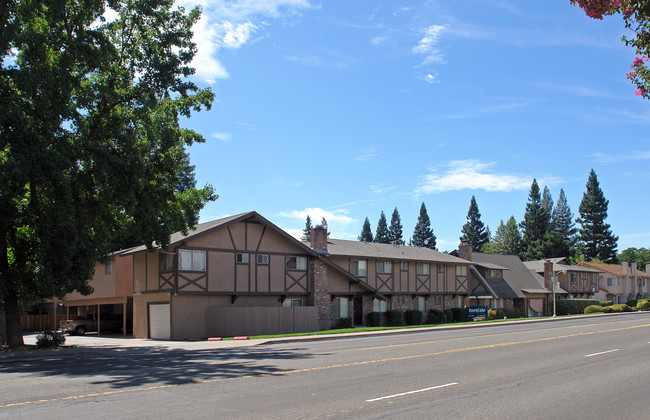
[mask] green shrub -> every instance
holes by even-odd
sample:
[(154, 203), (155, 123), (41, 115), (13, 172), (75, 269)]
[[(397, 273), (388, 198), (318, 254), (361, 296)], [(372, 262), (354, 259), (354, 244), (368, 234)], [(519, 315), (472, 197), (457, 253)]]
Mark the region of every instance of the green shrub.
[(342, 318), (338, 319), (334, 326), (334, 329), (343, 329), (352, 328), (352, 320), (349, 318)]
[(400, 311), (396, 310), (390, 310), (385, 313), (386, 321), (386, 325), (391, 326), (398, 326), (402, 325), (402, 314)]
[(503, 309), (497, 309), (495, 319), (504, 319), (502, 318), (506, 317), (505, 312)]
[(406, 325), (418, 325), (422, 323), (422, 312), (418, 310), (407, 310), (404, 314), (405, 321)]
[(558, 315), (583, 314), (586, 307), (593, 305), (597, 305), (600, 306), (600, 301), (595, 299), (568, 299), (564, 300), (556, 300), (556, 312)]
[(368, 326), (373, 327), (379, 327), (381, 324), (381, 313), (377, 312), (371, 312), (367, 314), (367, 318)]
[(613, 301), (600, 301), (599, 304), (599, 306), (605, 307), (607, 306), (611, 306), (613, 303)]
[(645, 301), (640, 301), (636, 306), (637, 310), (644, 311), (650, 311), (650, 301), (648, 300), (643, 300)]
[(454, 314), (452, 310), (450, 309), (445, 309), (444, 311), (446, 322), (454, 322)]
[(587, 314), (594, 313), (605, 312), (605, 307), (597, 305), (591, 305), (586, 308), (585, 307), (584, 313)]
[(65, 343), (65, 337), (62, 332), (52, 331), (46, 331), (37, 335), (37, 339), (36, 343), (37, 347), (42, 348), (57, 348), (61, 346)]
[(508, 309), (504, 311), (504, 317), (508, 318), (509, 319), (520, 318), (523, 316), (522, 315), (519, 309), (514, 308), (512, 309)]
[(427, 322), (430, 324), (440, 324), (444, 323), (446, 318), (445, 314), (442, 310), (434, 308), (429, 310), (428, 314), (428, 318)]
[(497, 319), (497, 310), (495, 309), (488, 309), (488, 319), (491, 320)]
[(467, 312), (465, 308), (451, 308), (451, 309), (453, 313), (454, 322), (467, 322)]
[(633, 307), (637, 306), (638, 302), (638, 300), (636, 299), (631, 299), (633, 300), (628, 300), (626, 303), (628, 306)]
[(608, 307), (604, 308), (606, 313), (613, 313), (628, 312), (632, 312), (633, 310), (631, 307), (626, 304), (618, 304), (616, 305), (612, 305)]

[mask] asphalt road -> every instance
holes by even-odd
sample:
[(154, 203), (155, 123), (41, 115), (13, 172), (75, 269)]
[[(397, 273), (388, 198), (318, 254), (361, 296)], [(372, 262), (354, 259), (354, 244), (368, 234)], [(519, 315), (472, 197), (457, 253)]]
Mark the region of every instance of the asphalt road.
[(223, 349), (184, 350), (146, 347), (106, 348), (70, 354), (58, 353), (44, 360), (32, 359), (0, 364), (0, 417), (91, 418), (317, 418), (516, 419), (577, 419), (644, 418), (650, 397), (650, 313), (633, 313), (606, 317), (568, 319), (531, 324), (496, 325), (491, 327), (312, 341)]

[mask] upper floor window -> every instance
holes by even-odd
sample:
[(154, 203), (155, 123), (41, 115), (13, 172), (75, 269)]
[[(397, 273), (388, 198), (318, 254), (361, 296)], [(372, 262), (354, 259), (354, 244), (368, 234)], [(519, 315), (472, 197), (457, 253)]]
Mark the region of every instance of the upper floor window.
[(239, 263), (249, 263), (249, 254), (247, 253), (237, 253), (236, 256), (236, 262)]
[(591, 275), (591, 284), (595, 286), (597, 283), (597, 274), (593, 273)]
[(198, 250), (179, 250), (178, 256), (179, 258), (179, 271), (206, 271), (206, 251)]
[(502, 277), (502, 270), (498, 269), (490, 269), (490, 273), (489, 276), (492, 277)]
[(607, 281), (607, 286), (614, 286), (614, 278), (608, 278)]
[(267, 254), (257, 254), (257, 264), (264, 265), (268, 265), (269, 263), (269, 255)]
[(367, 274), (367, 262), (364, 260), (352, 260), (350, 263), (350, 270), (351, 274), (359, 276), (366, 276)]
[(467, 276), (467, 266), (465, 265), (456, 265), (456, 275), (459, 276)]
[(112, 273), (112, 264), (109, 260), (104, 266), (104, 271), (105, 275), (108, 275)]
[(286, 259), (286, 268), (292, 270), (306, 270), (307, 268), (307, 257), (301, 256), (287, 256)]
[(174, 256), (176, 256), (172, 253), (160, 253), (159, 256), (159, 272), (163, 273), (166, 272), (172, 272), (174, 269)]
[(400, 263), (400, 267), (401, 271), (408, 271), (409, 267), (409, 263), (407, 261), (403, 261)]
[(571, 282), (572, 284), (576, 284), (577, 282), (577, 273), (571, 273)]
[(445, 271), (445, 265), (443, 264), (438, 264), (437, 267), (437, 272), (440, 273), (444, 273)]
[(377, 273), (379, 274), (388, 273), (392, 273), (392, 262), (388, 261), (377, 261), (376, 264)]
[(428, 263), (417, 263), (416, 268), (416, 273), (422, 275), (426, 275), (430, 274), (430, 264)]
[(580, 279), (587, 279), (587, 273), (581, 272), (580, 275)]

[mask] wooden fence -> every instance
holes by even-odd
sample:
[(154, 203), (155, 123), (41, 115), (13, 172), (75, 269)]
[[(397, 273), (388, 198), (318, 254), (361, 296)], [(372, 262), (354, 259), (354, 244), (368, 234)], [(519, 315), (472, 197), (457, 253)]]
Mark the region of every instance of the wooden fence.
[(225, 337), (259, 335), (295, 333), (318, 331), (318, 308), (313, 306), (299, 307), (220, 307), (209, 307), (206, 311), (206, 334), (213, 337)]
[[(50, 330), (58, 330), (60, 321), (67, 319), (66, 314), (56, 314), (56, 322), (53, 314), (43, 314), (41, 315), (21, 315), (20, 318), (21, 327), (24, 332)], [(77, 317), (72, 317), (70, 318), (74, 319)]]

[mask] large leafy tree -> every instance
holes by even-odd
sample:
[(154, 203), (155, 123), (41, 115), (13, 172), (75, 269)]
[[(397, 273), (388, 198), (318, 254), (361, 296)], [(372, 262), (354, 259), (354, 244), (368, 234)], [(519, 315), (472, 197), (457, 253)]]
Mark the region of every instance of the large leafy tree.
[(414, 233), (410, 242), (412, 246), (424, 247), (436, 250), (436, 237), (433, 232), (425, 204), (422, 203), (417, 223), (414, 229)]
[(612, 263), (616, 261), (616, 252), (618, 237), (613, 234), (609, 226), (606, 222), (609, 201), (605, 199), (603, 192), (600, 188), (596, 173), (591, 169), (579, 210), (580, 217), (576, 220), (581, 226), (580, 231), (580, 240), (584, 247), (584, 256), (587, 260), (598, 259), (607, 263)]
[(617, 260), (619, 264), (623, 262), (627, 262), (629, 263), (636, 262), (638, 267), (642, 270), (645, 270), (646, 264), (650, 264), (650, 250), (645, 248), (639, 248), (631, 247), (626, 249), (617, 255)]
[(517, 223), (513, 215), (511, 216), (505, 224), (502, 219), (492, 238), (490, 250), (496, 253), (508, 255), (520, 255), (522, 247), (522, 237)]
[(467, 221), (462, 228), (462, 234), (460, 238), (461, 241), (466, 241), (472, 245), (472, 249), (481, 250), (484, 244), (488, 243), (490, 239), (489, 236), (489, 231), (481, 220), (481, 215), (474, 196), (472, 196), (467, 215)]
[[(185, 231), (198, 222), (198, 213), (205, 203), (216, 198), (211, 186), (197, 187), (185, 147), (204, 138), (197, 133), (181, 127), (178, 119), (210, 106), (214, 95), (209, 89), (200, 89), (186, 78), (195, 71), (188, 65), (195, 53), (191, 29), (201, 13), (197, 8), (189, 12), (173, 6), (173, 0), (121, 1), (8, 0), (0, 8), (0, 49), (2, 64), (0, 68), (0, 110), (0, 299), (4, 302), (9, 346), (23, 346), (18, 303), (41, 298), (62, 297), (75, 290), (85, 294), (92, 292), (87, 281), (92, 277), (95, 260), (105, 261), (112, 246), (128, 236), (130, 241), (167, 246), (173, 231)], [(109, 23), (102, 18), (108, 5), (118, 17)]]
[(549, 215), (542, 205), (540, 190), (535, 178), (531, 185), (528, 202), (525, 210), (524, 218), (520, 225), (523, 233), (522, 248), (522, 257), (526, 260), (536, 260), (544, 257), (543, 253), (544, 237), (548, 228)]
[(574, 251), (577, 231), (573, 219), (573, 215), (567, 202), (563, 189), (560, 189), (558, 200), (553, 208), (549, 225), (545, 241), (545, 249), (544, 256), (547, 258), (562, 257), (570, 257)]
[(401, 222), (401, 218), (397, 208), (395, 208), (392, 214), (391, 218), (391, 222), (389, 228), (389, 242), (398, 245), (404, 245), (403, 234), (403, 227)]
[(373, 236), (371, 226), (368, 218), (366, 217), (363, 224), (361, 233), (358, 237), (358, 240), (364, 242), (373, 242)]
[(604, 16), (609, 15), (621, 14), (626, 28), (632, 31), (633, 37), (623, 36), (622, 40), (626, 45), (634, 48), (638, 56), (632, 61), (631, 68), (626, 77), (633, 82), (637, 88), (634, 94), (650, 99), (650, 70), (646, 64), (650, 55), (650, 2), (646, 0), (570, 0), (571, 4), (576, 5), (583, 9), (588, 16), (592, 18), (602, 20)]
[(390, 243), (389, 231), (386, 216), (382, 210), (380, 216), (378, 223), (374, 239), (374, 242), (383, 243)]

